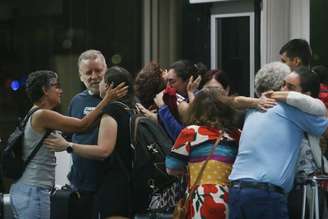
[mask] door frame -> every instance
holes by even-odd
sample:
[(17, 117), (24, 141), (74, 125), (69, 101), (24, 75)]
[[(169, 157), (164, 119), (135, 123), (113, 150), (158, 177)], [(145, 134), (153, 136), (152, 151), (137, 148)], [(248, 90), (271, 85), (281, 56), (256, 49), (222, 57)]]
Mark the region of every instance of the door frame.
[(255, 21), (254, 16), (255, 18), (254, 12), (245, 12), (244, 13), (240, 13), (218, 14), (212, 14), (210, 20), (211, 24), (211, 69), (216, 69), (218, 66), (217, 59), (218, 61), (218, 53), (221, 52), (217, 50), (217, 49), (218, 44), (217, 39), (218, 28), (216, 23), (218, 18), (240, 17), (249, 17), (250, 41), (250, 60), (249, 58), (250, 64), (250, 74), (249, 76), (250, 80), (249, 82), (250, 86), (249, 90), (250, 92), (250, 96), (254, 97), (255, 88), (254, 90), (255, 66), (255, 53), (254, 49), (255, 41), (255, 37), (254, 33), (255, 29)]

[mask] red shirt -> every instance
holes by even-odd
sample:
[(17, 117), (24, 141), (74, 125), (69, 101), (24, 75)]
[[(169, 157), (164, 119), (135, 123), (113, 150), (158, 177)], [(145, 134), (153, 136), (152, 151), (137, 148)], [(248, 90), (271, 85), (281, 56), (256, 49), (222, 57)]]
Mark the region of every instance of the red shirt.
[(326, 106), (327, 109), (328, 107), (328, 86), (324, 85), (325, 84), (320, 84), (320, 91), (319, 96), (320, 100), (322, 100)]

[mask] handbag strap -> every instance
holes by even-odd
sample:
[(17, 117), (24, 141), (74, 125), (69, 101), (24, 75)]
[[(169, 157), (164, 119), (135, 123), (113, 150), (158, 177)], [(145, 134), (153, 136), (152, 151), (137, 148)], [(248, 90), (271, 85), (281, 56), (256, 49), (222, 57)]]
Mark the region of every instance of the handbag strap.
[(187, 198), (184, 204), (184, 208), (186, 209), (187, 205), (192, 197), (195, 191), (196, 191), (197, 185), (201, 179), (205, 169), (209, 160), (213, 154), (217, 145), (218, 145), (221, 139), (222, 134), (220, 132), (220, 134), (216, 141), (213, 145), (211, 149), (210, 153), (207, 157), (206, 160), (202, 166), (198, 175), (193, 185), (192, 186)]

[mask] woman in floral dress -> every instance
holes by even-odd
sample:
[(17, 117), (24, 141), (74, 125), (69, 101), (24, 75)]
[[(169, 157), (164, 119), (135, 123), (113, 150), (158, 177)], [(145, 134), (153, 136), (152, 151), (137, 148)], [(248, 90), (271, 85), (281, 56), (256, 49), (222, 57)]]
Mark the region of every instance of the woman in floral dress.
[(219, 92), (214, 88), (207, 88), (200, 91), (190, 106), (187, 113), (186, 124), (194, 124), (188, 126), (182, 130), (170, 152), (166, 160), (166, 167), (169, 174), (178, 175), (184, 173), (187, 166), (188, 176), (188, 187), (187, 192), (189, 192), (195, 181), (203, 164), (206, 160), (217, 138), (221, 139), (213, 154), (210, 158), (195, 191), (192, 198), (188, 204), (188, 218), (211, 219), (224, 219), (228, 218), (228, 208), (227, 204), (228, 196), (228, 177), (231, 171), (233, 163), (237, 153), (240, 131), (234, 127), (235, 115), (234, 111), (226, 102), (225, 97), (219, 95)]

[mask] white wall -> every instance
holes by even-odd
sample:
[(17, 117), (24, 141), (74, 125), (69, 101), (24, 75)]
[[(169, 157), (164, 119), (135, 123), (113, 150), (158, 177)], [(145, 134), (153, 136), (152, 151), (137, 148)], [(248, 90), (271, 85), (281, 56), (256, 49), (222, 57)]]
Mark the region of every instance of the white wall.
[(290, 0), (290, 39), (297, 38), (302, 38), (307, 40), (308, 42), (310, 39), (310, 0)]
[(291, 39), (296, 38), (301, 38), (305, 39), (309, 41), (310, 37), (310, 0), (263, 0), (263, 6), (261, 18), (261, 64), (269, 63), (270, 62), (279, 60), (279, 50), (285, 43)]
[(69, 182), (67, 178), (67, 175), (70, 170), (71, 166), (71, 156), (65, 151), (63, 152), (56, 153), (56, 159), (57, 163), (55, 171), (55, 184), (58, 185), (62, 185), (69, 184)]
[(143, 48), (142, 57), (143, 63), (141, 64), (145, 64), (151, 61), (156, 61), (160, 63), (164, 66), (167, 66), (178, 58), (181, 45), (181, 37), (182, 13), (181, 13), (184, 0), (143, 0), (143, 9), (142, 26), (143, 30), (142, 41)]
[(290, 5), (289, 0), (263, 0), (263, 5), (261, 17), (261, 65), (270, 62), (274, 61), (279, 60), (279, 51), (282, 45), (288, 41), (289, 37), (289, 27), (290, 29), (289, 21), (289, 17)]

